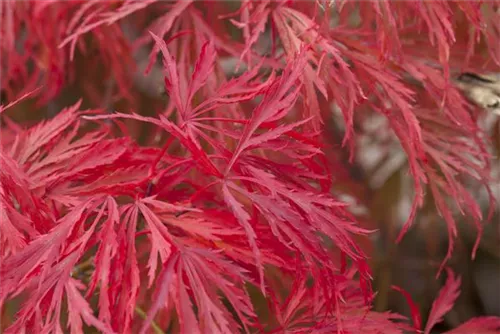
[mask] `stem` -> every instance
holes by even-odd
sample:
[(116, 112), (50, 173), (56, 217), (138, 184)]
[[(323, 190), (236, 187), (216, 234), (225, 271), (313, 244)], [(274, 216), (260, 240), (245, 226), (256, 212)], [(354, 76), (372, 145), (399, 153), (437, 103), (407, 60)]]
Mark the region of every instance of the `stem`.
[[(153, 321), (151, 321), (151, 326), (156, 334), (165, 334), (161, 328)], [(147, 315), (139, 306), (136, 306), (135, 308), (135, 312), (144, 320), (146, 319)]]

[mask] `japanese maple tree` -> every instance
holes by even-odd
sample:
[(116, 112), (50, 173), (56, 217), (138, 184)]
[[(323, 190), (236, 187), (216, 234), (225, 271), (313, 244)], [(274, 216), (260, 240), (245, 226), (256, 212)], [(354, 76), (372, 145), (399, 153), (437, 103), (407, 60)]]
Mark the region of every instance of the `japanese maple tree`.
[[(500, 65), (500, 3), (496, 1), (323, 1), (264, 0), (220, 1), (94, 0), (90, 1), (1, 1), (0, 6), (1, 93), (0, 196), (0, 285), (1, 331), (7, 333), (398, 333), (430, 333), (451, 309), (460, 293), (461, 279), (449, 266), (457, 241), (459, 221), (471, 222), (476, 232), (469, 256), (475, 257), (485, 225), (495, 212), (494, 180), (496, 144), (480, 122), (488, 115), (463, 96), (452, 80), (460, 71), (497, 72)], [(378, 247), (373, 235), (390, 224), (399, 231), (385, 242), (400, 243), (425, 213), (447, 229), (446, 253), (432, 265), (436, 279), (446, 279), (430, 310), (423, 310), (405, 288), (391, 286), (408, 301), (410, 316), (374, 308), (378, 287), (373, 284), (372, 255)], [(395, 201), (403, 203), (403, 213), (393, 213), (397, 204), (376, 209), (370, 196), (396, 172), (403, 174), (410, 185)], [(500, 317), (482, 316), (471, 319), (447, 333), (500, 333)], [(394, 221), (382, 221), (376, 212), (383, 211)]]

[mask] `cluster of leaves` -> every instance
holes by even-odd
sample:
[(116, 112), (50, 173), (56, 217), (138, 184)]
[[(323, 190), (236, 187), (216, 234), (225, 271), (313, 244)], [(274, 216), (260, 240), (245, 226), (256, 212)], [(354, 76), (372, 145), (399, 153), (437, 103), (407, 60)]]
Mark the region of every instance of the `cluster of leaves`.
[[(151, 330), (187, 333), (286, 332), (402, 333), (406, 330), (429, 332), (451, 308), (459, 292), (460, 280), (448, 269), (447, 282), (433, 306), (424, 330), (418, 308), (408, 295), (413, 317), (411, 326), (402, 315), (372, 311), (373, 294), (367, 255), (359, 240), (371, 232), (332, 191), (338, 181), (352, 185), (345, 159), (336, 153), (344, 148), (329, 144), (325, 123), (336, 109), (343, 117), (343, 142), (353, 162), (357, 156), (357, 133), (370, 114), (376, 113), (387, 119), (387, 129), (404, 150), (414, 185), (415, 198), (401, 237), (414, 220), (427, 188), (448, 227), (450, 239), (447, 259), (451, 256), (456, 235), (455, 208), (472, 219), (481, 233), (483, 214), (464, 181), (474, 179), (488, 188), (490, 163), (487, 142), (477, 124), (478, 113), (451, 84), (450, 75), (458, 63), (477, 64), (477, 48), (488, 49), (492, 68), (500, 63), (498, 4), (476, 1), (332, 2), (270, 1), (212, 2), (120, 1), (23, 2), (7, 1), (1, 3), (2, 92), (12, 103), (1, 108), (2, 126), (0, 186), (0, 308), (18, 308), (5, 333), (62, 333), (65, 325), (74, 333), (83, 333), (89, 325), (104, 333), (145, 333)], [(161, 55), (168, 105), (158, 110), (109, 113), (105, 108), (83, 108), (84, 99), (29, 127), (7, 116), (29, 96), (37, 95), (36, 110), (50, 106), (70, 86), (79, 86), (84, 96), (97, 105), (107, 98), (96, 82), (98, 74), (117, 83), (111, 100), (137, 106), (138, 92), (131, 79), (137, 65), (135, 51), (152, 44), (147, 72)], [(499, 318), (476, 318), (449, 333), (500, 331)], [(152, 129), (143, 144), (129, 129), (134, 122)], [(243, 72), (232, 76), (225, 66), (226, 59), (236, 59)], [(141, 33), (132, 41), (122, 24), (125, 20)], [(459, 43), (459, 22), (468, 28), (466, 43)], [(88, 67), (79, 74), (77, 57)], [(355, 12), (361, 22), (352, 22)]]

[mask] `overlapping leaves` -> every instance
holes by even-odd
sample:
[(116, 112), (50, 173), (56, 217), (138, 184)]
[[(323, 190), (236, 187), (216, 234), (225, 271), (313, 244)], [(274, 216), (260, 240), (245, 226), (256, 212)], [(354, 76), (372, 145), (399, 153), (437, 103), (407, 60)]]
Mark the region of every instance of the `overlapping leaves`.
[[(376, 313), (371, 310), (370, 276), (364, 253), (352, 237), (366, 235), (344, 203), (329, 194), (332, 174), (323, 155), (324, 144), (319, 142), (325, 110), (339, 108), (344, 118), (344, 143), (349, 143), (351, 156), (355, 157), (357, 117), (367, 108), (384, 116), (407, 157), (416, 192), (408, 223), (413, 221), (428, 188), (450, 231), (449, 259), (456, 231), (453, 209), (470, 217), (481, 232), (479, 206), (463, 183), (467, 176), (487, 185), (490, 155), (469, 107), (450, 83), (451, 46), (456, 40), (451, 10), (463, 12), (477, 34), (485, 36), (494, 61), (498, 61), (494, 18), (481, 12), (479, 2), (345, 2), (335, 18), (330, 17), (333, 4), (323, 0), (313, 6), (295, 1), (241, 1), (238, 22), (231, 13), (204, 8), (205, 4), (181, 0), (166, 4), (132, 0), (121, 2), (90, 2), (18, 4), (7, 2), (0, 4), (2, 21), (2, 85), (11, 98), (44, 84), (41, 105), (56, 97), (74, 74), (71, 59), (88, 53), (84, 35), (91, 35), (101, 53), (97, 57), (111, 68), (122, 97), (132, 98), (128, 72), (131, 59), (129, 46), (118, 23), (121, 19), (155, 13), (153, 21), (135, 42), (140, 46), (153, 41), (150, 66), (161, 51), (168, 101), (165, 112), (144, 116), (144, 112), (107, 114), (104, 110), (80, 110), (80, 102), (59, 112), (54, 118), (26, 129), (7, 119), (7, 108), (0, 108), (4, 120), (0, 157), (0, 233), (0, 303), (4, 305), (19, 297), (25, 301), (7, 332), (62, 333), (65, 325), (74, 333), (83, 333), (83, 323), (106, 333), (144, 332), (156, 324), (184, 333), (227, 333), (258, 328), (273, 331), (300, 332), (386, 332), (400, 333), (408, 328), (397, 315)], [(429, 332), (453, 306), (461, 282), (448, 270), (448, 280), (431, 311), (425, 332)], [(153, 125), (161, 139), (152, 147), (139, 146), (126, 132), (121, 119)], [(271, 319), (263, 320), (248, 290), (257, 286), (270, 303)], [(496, 331), (499, 319), (486, 318), (470, 321), (451, 333), (475, 329)], [(295, 275), (287, 298), (280, 297), (271, 273)], [(210, 25), (204, 16), (222, 18), (242, 31), (242, 38), (231, 40), (219, 21)], [(236, 58), (248, 69), (237, 77), (222, 66), (225, 57)], [(362, 20), (355, 28), (347, 11), (356, 5)], [(266, 38), (271, 38), (271, 51), (264, 56), (255, 51)], [(472, 39), (461, 50), (470, 61), (476, 42)], [(85, 79), (86, 92), (98, 100), (103, 96)], [(428, 37), (415, 36), (416, 27), (425, 27)], [(421, 330), (421, 322), (414, 309), (414, 330)], [(41, 26), (42, 20), (54, 20), (53, 25)], [(338, 20), (338, 26), (329, 26), (332, 19)]]

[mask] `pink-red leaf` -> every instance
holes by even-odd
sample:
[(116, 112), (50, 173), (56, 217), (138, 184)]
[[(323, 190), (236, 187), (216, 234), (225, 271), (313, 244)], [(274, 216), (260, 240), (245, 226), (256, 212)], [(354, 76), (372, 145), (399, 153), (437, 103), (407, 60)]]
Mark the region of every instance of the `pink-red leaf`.
[(461, 280), (459, 277), (457, 278), (451, 269), (447, 268), (447, 274), (448, 276), (445, 284), (434, 301), (428, 317), (427, 323), (424, 330), (424, 334), (429, 334), (434, 326), (435, 325), (443, 320), (444, 315), (449, 312), (452, 308), (454, 304), (460, 293), (460, 288)]
[(481, 317), (476, 317), (471, 319), (452, 330), (446, 332), (445, 334), (496, 334), (500, 332), (500, 317), (486, 316)]

